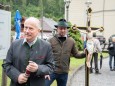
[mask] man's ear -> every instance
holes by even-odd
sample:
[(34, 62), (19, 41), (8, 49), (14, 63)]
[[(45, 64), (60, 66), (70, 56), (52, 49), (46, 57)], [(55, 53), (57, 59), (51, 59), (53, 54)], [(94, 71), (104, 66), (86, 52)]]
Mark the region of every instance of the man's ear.
[(38, 29), (38, 32), (42, 32), (42, 30)]

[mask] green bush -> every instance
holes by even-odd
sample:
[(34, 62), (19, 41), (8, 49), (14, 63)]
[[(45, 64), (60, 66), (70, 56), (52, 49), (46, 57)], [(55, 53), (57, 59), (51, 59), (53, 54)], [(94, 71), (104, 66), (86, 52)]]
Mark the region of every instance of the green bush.
[(82, 50), (83, 48), (83, 41), (82, 41), (80, 32), (77, 30), (73, 30), (71, 27), (69, 30), (69, 36), (71, 36), (76, 42), (76, 46), (78, 50)]

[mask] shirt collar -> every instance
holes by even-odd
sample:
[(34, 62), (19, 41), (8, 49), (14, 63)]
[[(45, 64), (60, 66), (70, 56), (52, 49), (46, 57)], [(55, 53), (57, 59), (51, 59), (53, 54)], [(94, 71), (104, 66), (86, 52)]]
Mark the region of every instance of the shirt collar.
[(23, 43), (23, 45), (26, 41), (30, 47), (35, 44), (36, 40), (37, 42), (37, 36), (34, 41), (29, 43), (30, 42), (27, 42), (26, 38), (24, 39)]

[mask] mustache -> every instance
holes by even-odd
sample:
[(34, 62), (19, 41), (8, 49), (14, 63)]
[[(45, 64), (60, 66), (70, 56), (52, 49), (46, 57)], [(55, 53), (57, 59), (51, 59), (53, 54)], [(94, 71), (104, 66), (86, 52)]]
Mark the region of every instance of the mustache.
[(30, 36), (32, 35), (28, 33), (24, 33), (26, 34), (25, 35)]

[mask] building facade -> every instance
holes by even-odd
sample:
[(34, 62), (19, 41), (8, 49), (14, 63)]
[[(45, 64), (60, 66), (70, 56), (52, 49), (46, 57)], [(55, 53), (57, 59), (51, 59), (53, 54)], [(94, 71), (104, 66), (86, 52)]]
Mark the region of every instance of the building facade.
[(54, 25), (57, 25), (57, 22), (52, 19), (44, 17), (40, 19), (42, 29), (41, 30), (41, 34), (39, 34), (39, 37), (45, 39), (51, 38), (53, 36), (55, 29), (56, 29)]

